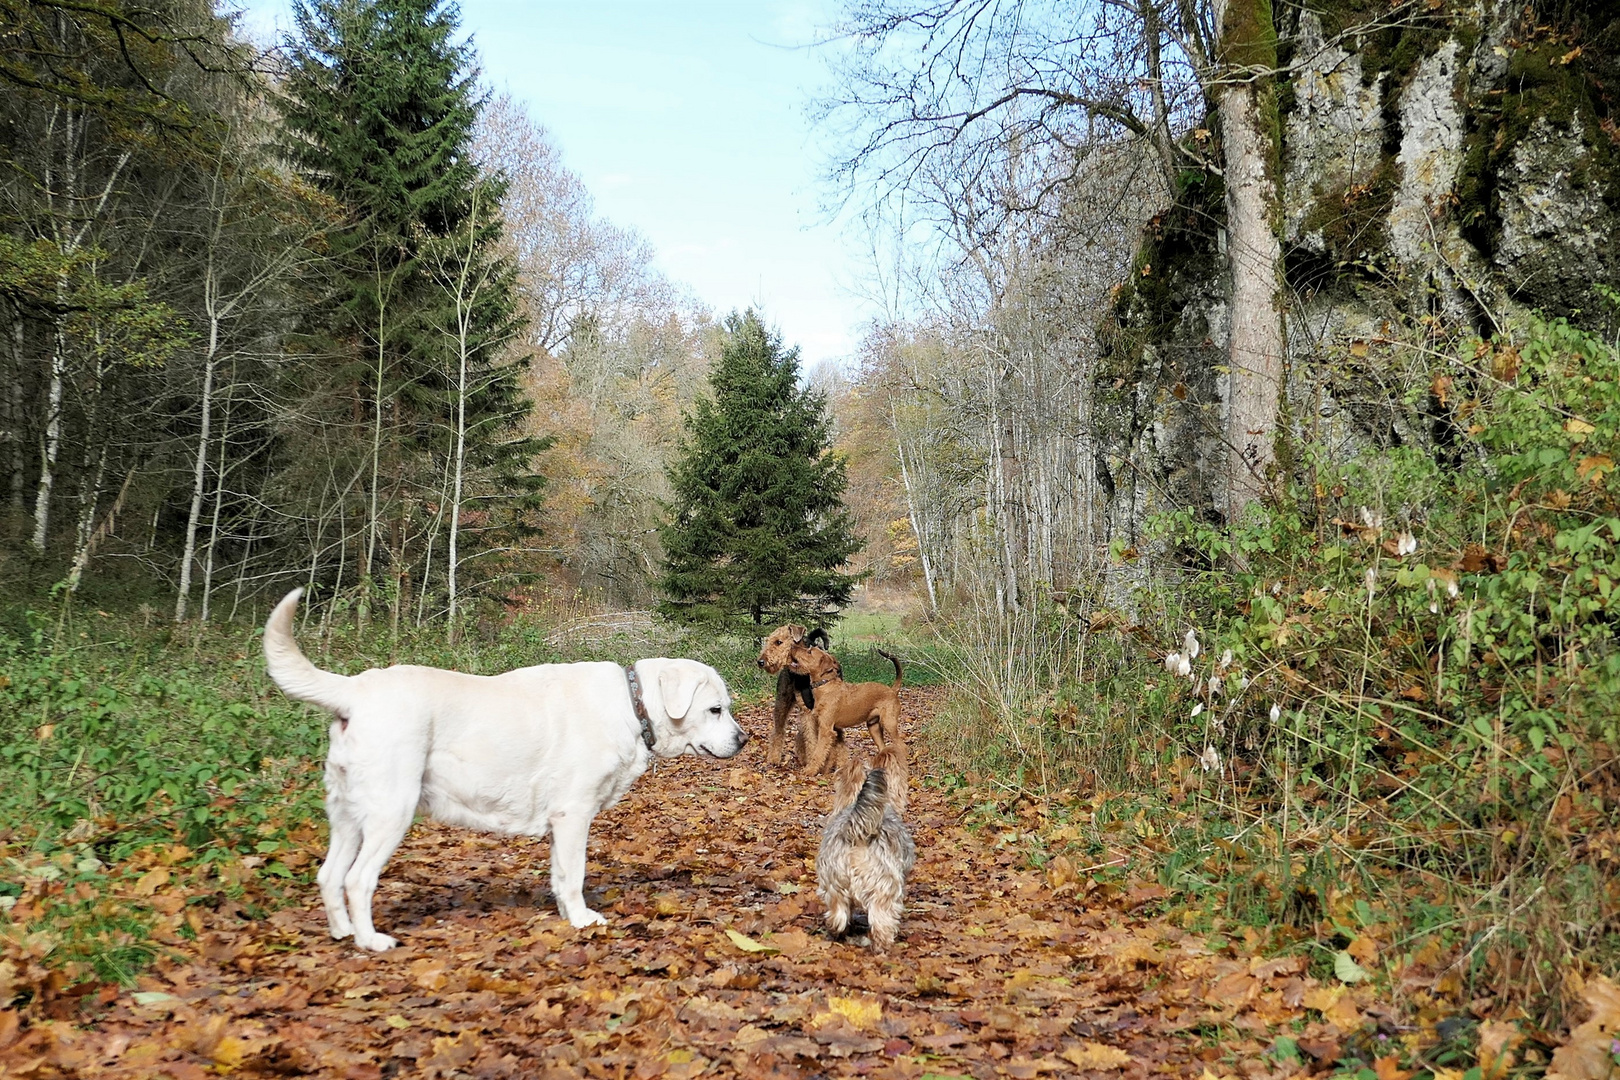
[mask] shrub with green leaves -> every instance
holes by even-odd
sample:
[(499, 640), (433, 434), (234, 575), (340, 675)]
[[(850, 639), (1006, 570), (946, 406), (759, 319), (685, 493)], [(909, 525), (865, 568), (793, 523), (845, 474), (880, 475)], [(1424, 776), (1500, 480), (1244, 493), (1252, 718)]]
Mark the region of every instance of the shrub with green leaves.
[[(1535, 322), (1523, 338), (1474, 343), (1435, 373), (1425, 402), (1445, 436), (1432, 453), (1404, 446), (1336, 462), (1305, 447), (1302, 470), (1283, 496), (1227, 530), (1182, 514), (1159, 521), (1161, 539), (1185, 560), (1170, 594), (1206, 643), (1186, 674), (1161, 678), (1174, 697), (1164, 715), (1182, 754), (1220, 784), (1202, 792), (1264, 822), (1273, 835), (1274, 878), (1314, 892), (1316, 911), (1351, 893), (1380, 896), (1444, 934), (1470, 973), (1511, 986), (1522, 1000), (1556, 1001), (1563, 969), (1573, 960), (1604, 964), (1620, 959), (1620, 890), (1611, 883), (1620, 851), (1610, 819), (1620, 795), (1620, 658), (1610, 606), (1620, 574), (1620, 350), (1560, 320)], [(1273, 913), (1299, 900), (1279, 891)]]

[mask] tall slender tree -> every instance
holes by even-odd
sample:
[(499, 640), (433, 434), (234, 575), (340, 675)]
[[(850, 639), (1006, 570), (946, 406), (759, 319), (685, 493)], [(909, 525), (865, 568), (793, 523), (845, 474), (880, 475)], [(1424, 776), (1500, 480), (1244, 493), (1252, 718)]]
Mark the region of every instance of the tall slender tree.
[(720, 360), (709, 378), (713, 398), (700, 398), (686, 421), (686, 441), (668, 473), (674, 496), (660, 532), (665, 554), (660, 612), (681, 621), (751, 622), (754, 628), (779, 619), (827, 620), (847, 604), (858, 576), (841, 569), (862, 548), (842, 499), (848, 482), (843, 459), (829, 452), (831, 423), (824, 396), (799, 384), (798, 349), (785, 349), (754, 310), (728, 316)]
[[(337, 362), (321, 372), (332, 412), (350, 414), (349, 477), (334, 475), (358, 503), (340, 513), (361, 523), (354, 538), (362, 617), (386, 568), (395, 619), (400, 615), (413, 565), (426, 572), (443, 517), (445, 477), (455, 472), (466, 489), (474, 463), (508, 478), (518, 497), (530, 499), (539, 482), (524, 475), (528, 459), (543, 443), (505, 437), (528, 409), (515, 375), (523, 360), (501, 346), (515, 338), (514, 275), (499, 255), (502, 221), (488, 209), (500, 205), (505, 181), (481, 173), (472, 146), (480, 107), (471, 43), (456, 40), (459, 10), (441, 0), (302, 0), (284, 108), (293, 156), (304, 176), (345, 209), (348, 224), (330, 239), (333, 269), (330, 292), (309, 340)], [(476, 304), (445, 285), (445, 250), (466, 266), (480, 266)], [(474, 356), (479, 370), (464, 377), (460, 356)]]

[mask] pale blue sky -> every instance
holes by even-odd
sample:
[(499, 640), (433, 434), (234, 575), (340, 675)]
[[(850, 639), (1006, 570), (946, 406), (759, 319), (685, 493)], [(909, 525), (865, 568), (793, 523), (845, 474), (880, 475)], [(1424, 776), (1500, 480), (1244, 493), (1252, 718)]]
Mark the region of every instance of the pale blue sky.
[[(807, 117), (808, 96), (827, 78), (821, 51), (808, 47), (834, 14), (834, 0), (461, 0), (462, 26), (477, 43), (486, 82), (526, 103), (531, 116), (549, 130), (568, 167), (581, 176), (603, 217), (646, 235), (657, 250), (661, 268), (719, 313), (754, 304), (781, 330), (786, 345), (800, 345), (806, 368), (851, 354), (866, 310), (847, 289), (863, 275), (859, 257), (818, 209), (823, 151)], [(260, 39), (291, 26), (289, 0), (232, 0), (246, 10), (245, 26)]]

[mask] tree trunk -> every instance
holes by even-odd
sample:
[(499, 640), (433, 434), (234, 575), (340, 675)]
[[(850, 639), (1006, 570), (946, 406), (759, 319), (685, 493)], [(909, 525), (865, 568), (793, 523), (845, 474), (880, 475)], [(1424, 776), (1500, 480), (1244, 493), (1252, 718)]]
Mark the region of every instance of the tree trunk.
[(451, 645), (455, 644), (458, 622), (458, 604), (459, 532), (465, 463), (468, 344), (464, 334), (460, 342), (457, 390), (456, 437), (450, 506), (447, 557), (447, 582), (449, 617), (448, 638)]
[(14, 521), (20, 521), (25, 508), (26, 436), (23, 375), (25, 346), (25, 325), (19, 315), (12, 324), (12, 366), (8, 392), (9, 494), (11, 511)]
[(1236, 522), (1246, 506), (1263, 495), (1274, 460), (1280, 400), (1285, 373), (1284, 295), (1280, 241), (1279, 143), (1275, 75), (1278, 54), (1270, 0), (1227, 0), (1220, 8), (1222, 78), (1215, 99), (1220, 113), (1225, 179), (1231, 295), (1227, 424), (1228, 460), (1227, 517)]
[(86, 567), (96, 548), (115, 526), (117, 517), (121, 511), (138, 469), (132, 468), (127, 475), (113, 503), (99, 525), (90, 530), (76, 552), (67, 580), (67, 590), (70, 596), (75, 593)]
[(937, 614), (938, 610), (937, 596), (928, 547), (928, 540), (921, 526), (917, 509), (917, 496), (914, 490), (907, 465), (903, 434), (900, 429), (897, 412), (891, 406), (891, 421), (894, 427), (903, 488), (906, 496), (908, 515), (918, 546), (918, 555), (922, 569), (928, 596), (930, 613)]
[(180, 568), (175, 615), (175, 623), (183, 622), (186, 616), (196, 551), (196, 539), (202, 511), (206, 478), (206, 461), (210, 445), (213, 384), (216, 367), (215, 353), (218, 337), (218, 320), (211, 320), (207, 354), (200, 400), (200, 427), (192, 477), (193, 483)]
[(233, 359), (230, 382), (226, 387), (215, 474), (215, 487), (208, 542), (204, 562), (204, 572), (200, 608), (200, 618), (205, 623), (209, 619), (211, 598), (227, 468), (226, 458), (230, 429), (232, 394), (236, 380), (237, 365)]
[[(55, 479), (55, 467), (60, 453), (67, 345), (65, 331), (58, 319), (51, 336), (51, 350), (47, 397), (47, 407), (40, 475), (36, 491), (32, 545), (39, 554), (45, 551), (48, 537), (50, 502)], [(58, 289), (59, 297), (65, 293), (65, 282), (61, 282)]]

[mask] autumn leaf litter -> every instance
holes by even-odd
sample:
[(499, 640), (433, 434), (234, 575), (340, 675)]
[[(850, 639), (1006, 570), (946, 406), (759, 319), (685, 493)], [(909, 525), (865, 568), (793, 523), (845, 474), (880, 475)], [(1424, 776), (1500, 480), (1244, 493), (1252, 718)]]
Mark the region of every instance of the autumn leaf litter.
[[(1104, 885), (1063, 857), (1038, 872), (993, 830), (965, 826), (962, 806), (937, 788), (914, 783), (908, 818), (919, 848), (899, 944), (885, 955), (823, 933), (813, 865), (828, 782), (762, 766), (768, 705), (741, 711), (756, 739), (737, 760), (666, 762), (642, 778), (622, 803), (599, 817), (592, 832), (587, 898), (611, 921), (579, 932), (557, 917), (549, 893), (545, 842), (417, 824), (385, 872), (376, 902), (379, 923), (398, 928), (402, 946), (380, 957), (328, 939), (312, 883), (301, 904), (255, 920), (239, 909), (185, 909), (197, 941), (178, 945), (130, 988), (107, 986), (52, 1001), (42, 1015), (0, 1009), (0, 1076), (306, 1075), (340, 1077), (968, 1076), (1275, 1077), (1332, 1067), (1345, 1040), (1379, 1019), (1370, 991), (1353, 980), (1310, 978), (1303, 956), (1266, 959), (1154, 918), (1163, 889), (1127, 878)], [(136, 887), (178, 911), (184, 884), (156, 866)], [(938, 703), (938, 689), (906, 690), (906, 731)], [(1287, 1031), (1302, 1052), (1279, 1061), (1275, 1038)]]

